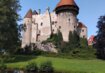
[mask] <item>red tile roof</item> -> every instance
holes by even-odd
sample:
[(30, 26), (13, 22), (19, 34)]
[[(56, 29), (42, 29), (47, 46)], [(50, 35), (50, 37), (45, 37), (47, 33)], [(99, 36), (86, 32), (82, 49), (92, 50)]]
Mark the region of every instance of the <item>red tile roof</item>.
[(32, 10), (30, 9), (27, 13), (24, 18), (32, 18)]
[(61, 7), (59, 6), (69, 5), (73, 5), (77, 6), (74, 0), (61, 0), (58, 4), (56, 8)]
[(77, 27), (78, 28), (88, 28), (81, 22), (80, 21)]
[(95, 36), (93, 35), (92, 34), (88, 40), (88, 45), (93, 45), (95, 42)]

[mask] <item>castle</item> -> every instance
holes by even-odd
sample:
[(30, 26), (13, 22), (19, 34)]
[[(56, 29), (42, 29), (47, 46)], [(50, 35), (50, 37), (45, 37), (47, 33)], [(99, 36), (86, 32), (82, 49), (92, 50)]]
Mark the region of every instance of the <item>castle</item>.
[(43, 14), (41, 14), (39, 10), (39, 12), (35, 11), (37, 10), (33, 11), (30, 9), (27, 13), (24, 18), (24, 23), (23, 23), (26, 29), (25, 30), (23, 34), (22, 44), (22, 48), (24, 48), (27, 44), (27, 46), (31, 44), (29, 43), (34, 43), (41, 42), (48, 39), (52, 33), (55, 34), (57, 34), (58, 30), (62, 33), (63, 39), (66, 42), (70, 41), (69, 40), (68, 35), (69, 37), (69, 32), (72, 31), (70, 32), (76, 31), (80, 37), (85, 38), (87, 38), (87, 28), (83, 23), (78, 21), (77, 16), (79, 13), (79, 8), (75, 2), (74, 0), (61, 0), (57, 5), (54, 10), (54, 11), (50, 13), (49, 8), (47, 8), (45, 13)]

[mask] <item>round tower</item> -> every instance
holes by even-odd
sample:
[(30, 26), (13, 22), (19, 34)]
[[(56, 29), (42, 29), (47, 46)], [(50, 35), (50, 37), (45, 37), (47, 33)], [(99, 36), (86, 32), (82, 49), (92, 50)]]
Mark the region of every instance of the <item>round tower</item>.
[(79, 12), (79, 8), (75, 2), (74, 0), (61, 0), (57, 5), (55, 9), (55, 11), (57, 15), (57, 22), (58, 20), (57, 24), (58, 30), (60, 30), (62, 34), (63, 38), (64, 41), (68, 42), (69, 40), (68, 35), (69, 37), (69, 32), (71, 31), (72, 32), (76, 30), (77, 28), (77, 22), (78, 24), (77, 16)]
[(24, 24), (23, 24), (25, 29), (24, 29), (22, 43), (22, 48), (24, 48), (26, 46), (30, 46), (31, 42), (31, 38), (32, 26), (32, 10), (30, 9), (27, 13), (24, 18)]

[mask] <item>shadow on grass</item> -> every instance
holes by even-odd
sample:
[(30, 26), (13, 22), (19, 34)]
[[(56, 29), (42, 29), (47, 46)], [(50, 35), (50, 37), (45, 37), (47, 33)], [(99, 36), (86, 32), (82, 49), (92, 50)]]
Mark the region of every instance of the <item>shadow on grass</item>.
[(36, 59), (37, 57), (37, 56), (25, 55), (16, 55), (12, 56), (5, 60), (6, 63), (10, 63), (21, 62), (29, 61), (33, 59)]

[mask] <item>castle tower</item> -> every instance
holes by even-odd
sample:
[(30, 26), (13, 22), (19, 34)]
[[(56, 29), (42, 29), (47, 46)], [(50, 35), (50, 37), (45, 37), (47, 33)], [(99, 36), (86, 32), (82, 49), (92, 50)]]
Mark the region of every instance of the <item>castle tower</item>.
[(61, 0), (58, 4), (56, 8), (55, 7), (55, 11), (57, 15), (57, 26), (58, 30), (60, 30), (62, 34), (63, 38), (64, 41), (68, 42), (69, 40), (68, 35), (69, 37), (69, 32), (72, 31), (76, 30), (77, 29), (77, 25), (78, 21), (77, 20), (77, 16), (79, 12), (79, 8), (76, 4), (74, 0)]
[(27, 13), (24, 18), (24, 23), (23, 24), (25, 29), (23, 33), (22, 46), (23, 49), (25, 46), (29, 46), (31, 42), (31, 36), (32, 24), (32, 10), (30, 9)]

